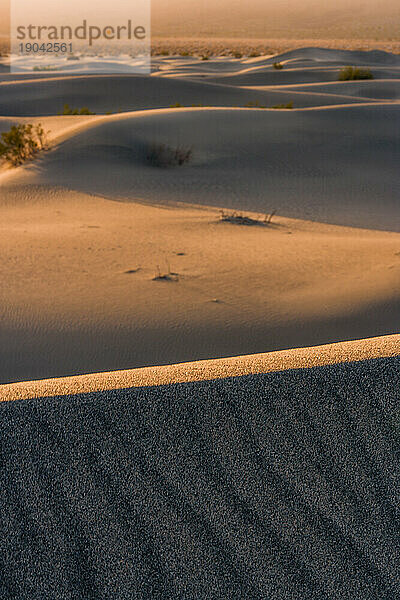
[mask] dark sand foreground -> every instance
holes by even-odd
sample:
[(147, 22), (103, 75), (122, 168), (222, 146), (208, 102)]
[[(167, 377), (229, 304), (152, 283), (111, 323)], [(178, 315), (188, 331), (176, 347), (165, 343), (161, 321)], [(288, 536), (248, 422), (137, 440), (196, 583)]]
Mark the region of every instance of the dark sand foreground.
[[(2, 462), (0, 489), (0, 598), (9, 599), (202, 599), (361, 599), (392, 600), (399, 597), (399, 516), (400, 346), (399, 336), (384, 338), (264, 355), (264, 374), (260, 357), (253, 358), (257, 366), (251, 374), (252, 357), (229, 359), (227, 373), (242, 372), (241, 376), (204, 380), (212, 372), (218, 377), (218, 361), (196, 364), (152, 370), (157, 383), (168, 368), (175, 382), (186, 368), (188, 378), (200, 380), (154, 386), (148, 373), (138, 372), (142, 386), (75, 395), (72, 378), (68, 380), (71, 395), (40, 399), (47, 387), (26, 388), (36, 399), (0, 403)], [(22, 384), (0, 387), (3, 399), (7, 391), (21, 389)], [(94, 387), (105, 376), (89, 376)], [(308, 354), (310, 368), (301, 368)]]

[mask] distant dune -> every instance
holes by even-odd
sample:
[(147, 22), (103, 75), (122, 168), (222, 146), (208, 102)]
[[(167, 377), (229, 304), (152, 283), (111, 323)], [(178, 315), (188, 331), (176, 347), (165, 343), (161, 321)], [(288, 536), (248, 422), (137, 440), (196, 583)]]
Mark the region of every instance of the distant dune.
[[(34, 168), (28, 170), (26, 183), (56, 185), (117, 200), (141, 199), (150, 202), (182, 202), (266, 213), (275, 208), (282, 216), (374, 229), (400, 230), (397, 188), (387, 182), (397, 180), (400, 155), (396, 123), (400, 123), (400, 104), (376, 102), (368, 104), (318, 108), (310, 110), (281, 110), (194, 108), (146, 111), (89, 120), (84, 117), (84, 126), (75, 130)], [(146, 162), (147, 153), (153, 142), (194, 148), (192, 162), (178, 173), (174, 170), (155, 169)]]

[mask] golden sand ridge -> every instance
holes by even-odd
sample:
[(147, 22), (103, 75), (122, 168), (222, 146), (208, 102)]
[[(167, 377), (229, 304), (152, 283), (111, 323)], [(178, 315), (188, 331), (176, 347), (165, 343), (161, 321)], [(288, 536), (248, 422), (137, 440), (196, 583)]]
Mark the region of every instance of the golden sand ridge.
[(274, 352), (212, 360), (208, 360), (161, 366), (92, 374), (87, 375), (18, 383), (0, 386), (0, 401), (9, 401), (77, 394), (137, 387), (159, 386), (179, 383), (229, 378), (253, 374), (269, 373), (292, 369), (302, 369), (341, 363), (400, 356), (400, 334), (367, 339), (323, 345), (315, 347), (292, 349)]

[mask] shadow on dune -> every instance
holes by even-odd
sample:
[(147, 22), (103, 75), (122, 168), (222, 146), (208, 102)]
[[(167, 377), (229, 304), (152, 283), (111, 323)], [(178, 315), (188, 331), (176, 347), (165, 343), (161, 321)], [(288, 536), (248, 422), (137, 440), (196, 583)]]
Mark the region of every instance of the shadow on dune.
[[(147, 201), (184, 202), (268, 213), (274, 207), (280, 215), (334, 224), (399, 231), (397, 190), (392, 183), (398, 180), (399, 146), (397, 136), (400, 113), (398, 105), (347, 107), (306, 111), (276, 110), (186, 110), (125, 116), (100, 123), (67, 139), (36, 165), (39, 181), (119, 200), (141, 199)], [(158, 169), (144, 163), (147, 149), (153, 142), (174, 147), (189, 147), (193, 149), (193, 160), (182, 169)]]
[(222, 318), (217, 322), (211, 318), (202, 323), (182, 321), (179, 312), (175, 322), (150, 324), (132, 321), (131, 325), (122, 324), (113, 316), (106, 324), (101, 321), (85, 327), (82, 323), (70, 323), (67, 319), (45, 326), (40, 321), (22, 325), (3, 324), (0, 328), (0, 383), (6, 383), (151, 366), (173, 364), (206, 359), (245, 355), (291, 348), (306, 347), (346, 340), (360, 339), (394, 333), (400, 317), (400, 303), (396, 296), (381, 302), (372, 302), (364, 308), (339, 315), (321, 314), (317, 317), (284, 322), (266, 317), (264, 322), (227, 322)]
[(45, 598), (84, 600), (113, 598), (124, 599), (300, 599), (353, 598), (392, 600), (400, 591), (397, 578), (399, 559), (398, 491), (399, 391), (400, 360), (393, 358), (228, 379), (0, 404), (0, 425), (2, 445), (0, 545), (0, 597), (23, 600)]

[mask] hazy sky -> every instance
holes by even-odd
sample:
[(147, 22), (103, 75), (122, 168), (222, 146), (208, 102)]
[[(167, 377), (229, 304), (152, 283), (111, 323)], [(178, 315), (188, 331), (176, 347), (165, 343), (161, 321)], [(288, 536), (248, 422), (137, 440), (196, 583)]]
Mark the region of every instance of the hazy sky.
[[(152, 0), (152, 23), (154, 35), (167, 35), (236, 36), (261, 37), (265, 35), (290, 36), (291, 32), (303, 31), (312, 35), (327, 34), (339, 37), (355, 35), (359, 32), (366, 37), (398, 37), (400, 17), (400, 0)], [(0, 33), (6, 33), (8, 22), (9, 0), (0, 0)], [(71, 7), (72, 1), (59, 2), (59, 6)], [(128, 6), (134, 6), (134, 0), (123, 0)], [(104, 0), (106, 6), (113, 8), (113, 2)], [(98, 6), (100, 0), (90, 0)], [(29, 0), (34, 7), (35, 0)], [(80, 0), (78, 6), (84, 6)], [(53, 4), (60, 0), (52, 0)]]

